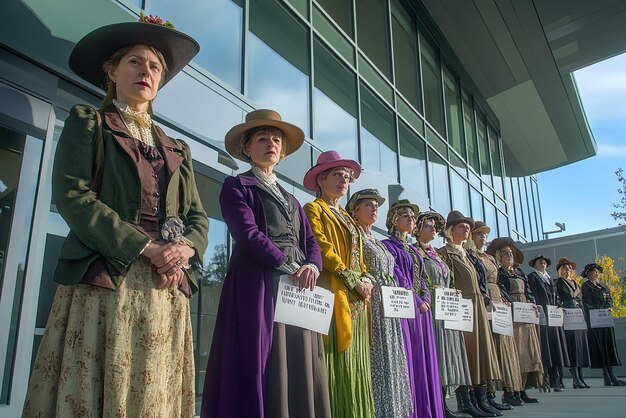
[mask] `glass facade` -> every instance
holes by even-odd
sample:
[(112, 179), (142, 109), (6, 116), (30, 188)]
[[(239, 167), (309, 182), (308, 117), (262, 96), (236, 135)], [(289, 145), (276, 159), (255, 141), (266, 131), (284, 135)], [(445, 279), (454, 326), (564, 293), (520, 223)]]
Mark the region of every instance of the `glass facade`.
[[(216, 202), (224, 177), (248, 170), (248, 165), (233, 160), (224, 152), (223, 135), (252, 108), (271, 108), (279, 111), (284, 119), (301, 127), (307, 136), (304, 146), (276, 167), (282, 185), (304, 203), (315, 198), (302, 187), (302, 178), (323, 150), (337, 149), (343, 157), (360, 160), (365, 172), (350, 189), (377, 187), (390, 203), (400, 198), (410, 198), (424, 210), (435, 209), (445, 216), (452, 208), (486, 222), (492, 229), (491, 238), (508, 235), (523, 242), (541, 239), (543, 233), (536, 177), (507, 177), (499, 124), (463, 69), (451, 65), (436, 30), (423, 21), (413, 2), (402, 0), (144, 0), (104, 0), (97, 6), (118, 20), (134, 20), (141, 7), (173, 22), (177, 28), (197, 38), (202, 50), (189, 67), (162, 90), (155, 104), (156, 118), (169, 135), (185, 139), (192, 148), (198, 186), (210, 220), (210, 237), (198, 293), (191, 301), (198, 397), (202, 394), (206, 362), (213, 335), (221, 286), (232, 242)], [(0, 161), (7, 178), (19, 177), (16, 197), (0, 191), (10, 208), (20, 206), (20, 196), (35, 203), (44, 216), (19, 218), (0, 224), (0, 246), (13, 240), (16, 256), (0, 258), (0, 291), (11, 296), (0, 301), (0, 312), (7, 321), (0, 329), (0, 361), (6, 365), (0, 388), (0, 405), (10, 404), (12, 372), (26, 373), (44, 330), (55, 286), (50, 279), (68, 229), (49, 200), (51, 186), (40, 178), (49, 180), (54, 144), (70, 106), (79, 102), (98, 105), (102, 92), (87, 89), (65, 66), (66, 53), (85, 32), (106, 23), (92, 13), (83, 13), (82, 28), (62, 43), (51, 44), (57, 55), (40, 47), (46, 40), (0, 37), (1, 62), (20, 61), (20, 71), (8, 71), (0, 64), (0, 88), (5, 80), (47, 99), (49, 120), (33, 138), (22, 127), (35, 122), (7, 124), (5, 116), (0, 118), (0, 136), (15, 135), (22, 139), (10, 151), (21, 150), (21, 157), (0, 149)], [(19, 13), (32, 15), (28, 25), (46, 24), (46, 37), (65, 27), (64, 22), (45, 13), (36, 0), (21, 0)], [(57, 13), (85, 6), (76, 0), (56, 0)], [(387, 204), (381, 207), (374, 233), (384, 237)], [(21, 306), (37, 306), (36, 315), (20, 316)], [(46, 88), (34, 86), (28, 80), (44, 77)], [(58, 68), (65, 70), (65, 79), (58, 78)], [(24, 55), (37, 65), (21, 60)], [(35, 171), (23, 175), (25, 167)]]

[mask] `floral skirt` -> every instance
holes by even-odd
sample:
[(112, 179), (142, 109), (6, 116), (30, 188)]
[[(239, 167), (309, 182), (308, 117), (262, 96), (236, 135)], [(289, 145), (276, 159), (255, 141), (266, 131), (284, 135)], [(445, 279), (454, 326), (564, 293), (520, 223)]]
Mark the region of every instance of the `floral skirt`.
[(46, 328), (32, 372), (22, 417), (195, 417), (194, 366), (192, 332), (188, 299), (178, 289), (156, 289), (153, 282), (154, 269), (146, 258), (140, 257), (130, 268), (125, 279), (117, 291), (88, 285), (58, 286)]

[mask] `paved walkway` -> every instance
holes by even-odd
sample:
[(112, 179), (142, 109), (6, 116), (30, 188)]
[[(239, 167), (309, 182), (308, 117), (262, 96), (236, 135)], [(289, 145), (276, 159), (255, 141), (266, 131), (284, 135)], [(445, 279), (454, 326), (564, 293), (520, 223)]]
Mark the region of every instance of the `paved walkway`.
[[(558, 393), (553, 392), (547, 393), (541, 393), (537, 390), (528, 390), (529, 396), (537, 398), (539, 403), (526, 405), (518, 407), (511, 411), (505, 411), (502, 418), (534, 417), (562, 418), (626, 418), (626, 386), (618, 387), (604, 387), (602, 379), (592, 378), (584, 378), (591, 389), (572, 389), (572, 380), (566, 378), (564, 382), (567, 388), (562, 392)], [(447, 400), (452, 411), (456, 410), (456, 404), (453, 397)], [(498, 392), (499, 397), (502, 392)]]

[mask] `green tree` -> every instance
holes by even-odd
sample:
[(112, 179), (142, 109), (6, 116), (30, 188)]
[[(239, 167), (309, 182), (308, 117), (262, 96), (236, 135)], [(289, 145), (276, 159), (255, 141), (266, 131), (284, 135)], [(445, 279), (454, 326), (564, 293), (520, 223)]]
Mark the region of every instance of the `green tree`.
[[(619, 318), (626, 317), (626, 285), (620, 278), (625, 272), (621, 269), (615, 270), (615, 263), (613, 259), (605, 254), (594, 261), (604, 269), (600, 279), (610, 290), (613, 301), (612, 316), (615, 318)], [(583, 282), (583, 278), (579, 276), (575, 279), (581, 286)], [(621, 261), (624, 259), (620, 257), (617, 261)]]

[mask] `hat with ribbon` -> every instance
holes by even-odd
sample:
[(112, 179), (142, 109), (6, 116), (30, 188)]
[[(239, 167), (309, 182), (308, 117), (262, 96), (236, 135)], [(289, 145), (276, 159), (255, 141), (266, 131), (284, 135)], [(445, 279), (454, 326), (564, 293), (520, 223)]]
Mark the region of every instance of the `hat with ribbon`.
[(535, 262), (542, 259), (546, 261), (547, 266), (549, 266), (551, 265), (551, 261), (550, 259), (545, 257), (542, 255), (537, 255), (532, 259), (530, 260), (528, 264), (532, 267), (535, 268)]
[(584, 269), (581, 275), (585, 279), (591, 271), (591, 270), (596, 269), (601, 273), (603, 272), (603, 267), (598, 264), (596, 262), (585, 265)]
[(437, 233), (442, 232), (446, 225), (446, 221), (441, 214), (435, 211), (426, 211), (418, 214), (417, 220), (417, 226), (416, 231), (420, 231), (422, 227), (423, 222), (430, 219), (434, 220), (435, 224), (436, 231)]
[(267, 126), (277, 128), (281, 130), (283, 134), (282, 151), (284, 155), (288, 155), (294, 152), (301, 147), (304, 141), (304, 133), (301, 129), (294, 125), (283, 121), (280, 114), (274, 110), (264, 109), (260, 109), (249, 112), (245, 118), (245, 122), (234, 126), (227, 133), (225, 137), (225, 147), (228, 153), (236, 158), (249, 163), (250, 159), (243, 153), (244, 138), (248, 131), (254, 128)]
[(327, 170), (338, 167), (345, 167), (352, 170), (355, 179), (359, 177), (361, 173), (361, 167), (359, 163), (353, 160), (341, 158), (338, 152), (333, 150), (320, 153), (315, 166), (308, 170), (304, 177), (303, 184), (307, 189), (315, 191), (316, 187), (316, 183), (318, 175)]
[(352, 194), (349, 200), (346, 205), (346, 210), (350, 215), (354, 211), (359, 201), (365, 199), (375, 199), (380, 207), (384, 203), (386, 199), (380, 195), (377, 189), (368, 188), (360, 190)]
[(569, 265), (573, 268), (571, 269), (576, 269), (576, 263), (567, 259), (568, 258), (564, 257), (562, 259), (561, 257), (557, 263), (556, 267), (557, 273), (562, 266), (567, 265)]
[(139, 45), (144, 45), (152, 47), (159, 51), (164, 57), (168, 70), (164, 75), (162, 85), (164, 85), (183, 69), (200, 50), (199, 44), (190, 36), (176, 30), (170, 22), (163, 22), (159, 17), (146, 16), (142, 14), (139, 22), (127, 22), (117, 23), (100, 27), (87, 34), (76, 44), (69, 57), (69, 67), (79, 76), (90, 83), (98, 87), (104, 87), (106, 79), (102, 64), (117, 51), (128, 46)]

